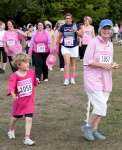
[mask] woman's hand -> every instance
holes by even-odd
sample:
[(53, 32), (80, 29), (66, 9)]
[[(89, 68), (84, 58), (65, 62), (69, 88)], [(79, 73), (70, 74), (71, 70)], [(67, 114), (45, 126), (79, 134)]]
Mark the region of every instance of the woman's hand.
[(112, 65), (113, 70), (114, 69), (118, 69), (120, 67), (119, 64), (118, 65), (115, 61)]

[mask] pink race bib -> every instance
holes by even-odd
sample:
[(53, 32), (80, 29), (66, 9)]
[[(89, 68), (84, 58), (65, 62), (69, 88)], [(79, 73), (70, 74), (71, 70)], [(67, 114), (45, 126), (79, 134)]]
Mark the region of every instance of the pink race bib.
[(46, 51), (45, 48), (45, 44), (43, 43), (39, 43), (41, 44), (37, 44), (37, 53), (42, 53)]
[(19, 95), (19, 97), (21, 97), (30, 96), (32, 93), (32, 79), (30, 78), (23, 80), (17, 82), (17, 87)]

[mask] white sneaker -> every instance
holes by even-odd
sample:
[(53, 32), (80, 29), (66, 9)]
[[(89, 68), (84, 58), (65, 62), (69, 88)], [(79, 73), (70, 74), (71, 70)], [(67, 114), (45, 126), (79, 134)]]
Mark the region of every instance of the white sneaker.
[(60, 68), (60, 71), (63, 72), (64, 70), (64, 68)]
[(25, 145), (31, 146), (35, 144), (35, 141), (34, 141), (29, 138), (25, 138), (23, 142)]
[(70, 82), (72, 83), (70, 84), (75, 84), (75, 79), (73, 78), (71, 78)]
[(69, 85), (69, 79), (65, 79), (64, 81), (64, 85), (67, 85), (65, 86)]
[(48, 79), (44, 79), (45, 82), (48, 82)]
[(9, 130), (8, 133), (8, 138), (11, 139), (15, 139), (15, 131), (13, 130)]

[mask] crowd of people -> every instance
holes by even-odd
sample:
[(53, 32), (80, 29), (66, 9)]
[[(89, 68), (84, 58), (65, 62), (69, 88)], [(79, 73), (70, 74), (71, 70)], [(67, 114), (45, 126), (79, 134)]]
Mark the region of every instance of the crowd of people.
[[(111, 38), (113, 30), (113, 24), (111, 20), (107, 19), (101, 20), (99, 26), (98, 33), (96, 36), (92, 22), (92, 18), (89, 16), (85, 16), (82, 23), (79, 25), (73, 21), (73, 17), (71, 13), (66, 13), (64, 20), (59, 20), (53, 29), (51, 21), (38, 21), (34, 27), (30, 22), (24, 30), (18, 29), (16, 25), (13, 20), (7, 20), (6, 27), (4, 22), (0, 21), (0, 54), (1, 58), (0, 73), (3, 74), (6, 72), (6, 65), (8, 59), (12, 72), (8, 80), (8, 95), (11, 95), (13, 99), (11, 121), (9, 129), (8, 134), (9, 139), (15, 139), (15, 131), (16, 123), (19, 118), (25, 117), (25, 132), (24, 145), (32, 145), (36, 143), (30, 138), (31, 129), (32, 125), (32, 119), (35, 108), (34, 109), (35, 101), (35, 87), (43, 81), (48, 83), (48, 71), (54, 69), (52, 68), (56, 61), (57, 55), (59, 59), (59, 65), (60, 71), (64, 71), (64, 85), (68, 87), (69, 84), (76, 85), (76, 60), (78, 57), (83, 60), (84, 76), (83, 78), (84, 82), (84, 88), (86, 93), (88, 97), (88, 104), (87, 113), (86, 124), (81, 127), (81, 131), (84, 138), (90, 141), (93, 141), (97, 139), (102, 140), (106, 139), (105, 135), (99, 132), (98, 128), (102, 118), (106, 116), (107, 110), (107, 103), (110, 93), (112, 90), (112, 69), (119, 68), (119, 65), (113, 61), (113, 45), (111, 41)], [(35, 71), (30, 70), (29, 68), (30, 62), (33, 67)], [(90, 105), (92, 105), (93, 110), (94, 111), (90, 112)], [(118, 31), (116, 30), (115, 34), (116, 40)], [(120, 36), (121, 32), (122, 25), (120, 28)]]

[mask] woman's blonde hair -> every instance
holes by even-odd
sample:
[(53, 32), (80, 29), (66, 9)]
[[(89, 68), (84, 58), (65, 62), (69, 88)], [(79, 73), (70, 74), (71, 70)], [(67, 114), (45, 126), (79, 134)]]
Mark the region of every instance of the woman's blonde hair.
[(21, 53), (17, 54), (14, 58), (12, 62), (14, 66), (15, 65), (18, 66), (19, 65), (23, 62), (29, 61), (29, 56), (25, 53)]
[(91, 23), (92, 25), (92, 18), (90, 16), (86, 16), (85, 15), (84, 20), (88, 20), (90, 25)]

